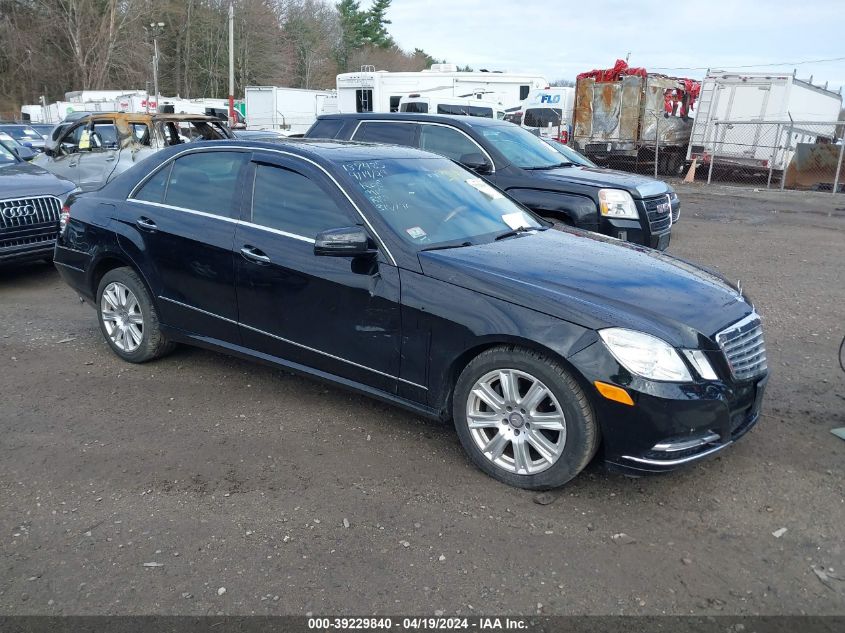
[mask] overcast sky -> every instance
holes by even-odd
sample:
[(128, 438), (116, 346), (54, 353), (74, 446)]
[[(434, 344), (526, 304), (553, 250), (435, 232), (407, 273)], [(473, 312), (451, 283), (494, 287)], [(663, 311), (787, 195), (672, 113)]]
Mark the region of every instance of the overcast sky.
[(739, 0), (626, 0), (394, 0), (387, 14), (392, 23), (388, 29), (402, 49), (422, 48), (430, 54), (453, 63), (492, 70), (537, 71), (550, 79), (574, 79), (577, 72), (608, 67), (631, 52), (629, 64), (680, 76), (702, 77), (707, 67), (733, 69), (739, 66), (791, 62), (787, 64), (746, 70), (792, 71), (796, 67), (801, 79), (814, 75), (814, 84), (829, 81), (834, 88), (845, 85), (845, 60), (792, 66), (792, 62), (845, 57), (845, 0), (770, 0), (754, 2)]

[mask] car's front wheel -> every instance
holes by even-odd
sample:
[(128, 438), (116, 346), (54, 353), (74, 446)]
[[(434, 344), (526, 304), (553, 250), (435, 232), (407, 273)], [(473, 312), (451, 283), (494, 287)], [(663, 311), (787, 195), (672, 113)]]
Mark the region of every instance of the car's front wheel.
[(127, 361), (137, 363), (145, 362), (163, 355), (170, 351), (174, 345), (161, 333), (157, 312), (146, 287), (133, 269), (123, 266), (107, 272), (100, 281), (97, 294), (98, 318), (103, 335), (111, 348), (118, 356)]
[(599, 442), (599, 432), (591, 406), (579, 384), (562, 364), (534, 351), (510, 347), (498, 347), (483, 352), (467, 365), (457, 381), (453, 398), (453, 417), (461, 443), (475, 464), (490, 475), (507, 484), (528, 489), (547, 489), (563, 485), (580, 472), (594, 456)]

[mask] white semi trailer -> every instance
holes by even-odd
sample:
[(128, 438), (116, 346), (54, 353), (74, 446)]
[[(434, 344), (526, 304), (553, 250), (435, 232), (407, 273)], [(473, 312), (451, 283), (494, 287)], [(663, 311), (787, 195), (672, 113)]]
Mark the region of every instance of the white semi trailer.
[(247, 130), (275, 130), (293, 134), (302, 134), (311, 126), (319, 115), (337, 112), (335, 91), (331, 90), (313, 90), (268, 86), (248, 86), (245, 90), (245, 98)]
[(708, 165), (714, 157), (716, 165), (761, 170), (783, 171), (790, 162), (797, 144), (832, 140), (836, 132), (836, 124), (842, 105), (841, 94), (799, 79), (793, 74), (751, 73), (738, 74), (711, 70), (703, 81), (687, 153), (687, 161), (697, 159), (700, 164)]

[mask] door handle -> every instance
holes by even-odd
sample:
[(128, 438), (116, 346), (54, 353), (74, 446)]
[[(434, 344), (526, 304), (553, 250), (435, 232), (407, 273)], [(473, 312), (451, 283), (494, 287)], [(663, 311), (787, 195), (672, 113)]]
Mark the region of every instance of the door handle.
[(143, 230), (153, 232), (157, 230), (157, 226), (155, 222), (144, 216), (140, 216), (136, 221), (136, 225)]
[(71, 168), (75, 168), (77, 167), (79, 163), (79, 159), (77, 159), (74, 161), (69, 162), (69, 167)]
[(256, 248), (249, 245), (246, 245), (239, 250), (245, 259), (261, 264), (267, 264), (271, 262), (270, 258), (259, 249)]
[(114, 154), (107, 156), (104, 160), (108, 162), (113, 162), (115, 159), (116, 158)]

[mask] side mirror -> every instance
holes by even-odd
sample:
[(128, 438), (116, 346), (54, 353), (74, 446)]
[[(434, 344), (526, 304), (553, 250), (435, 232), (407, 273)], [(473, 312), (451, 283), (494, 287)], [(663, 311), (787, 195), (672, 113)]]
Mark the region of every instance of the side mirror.
[(26, 161), (31, 161), (38, 154), (29, 147), (21, 145), (23, 146), (15, 147), (14, 150), (15, 152), (20, 159)]
[(371, 247), (370, 238), (364, 229), (358, 226), (325, 230), (316, 236), (314, 246), (314, 254), (318, 256), (353, 257), (375, 255), (377, 251)]
[(491, 165), (483, 155), (479, 153), (469, 153), (461, 156), (459, 163), (465, 167), (480, 174), (489, 173), (491, 170)]

